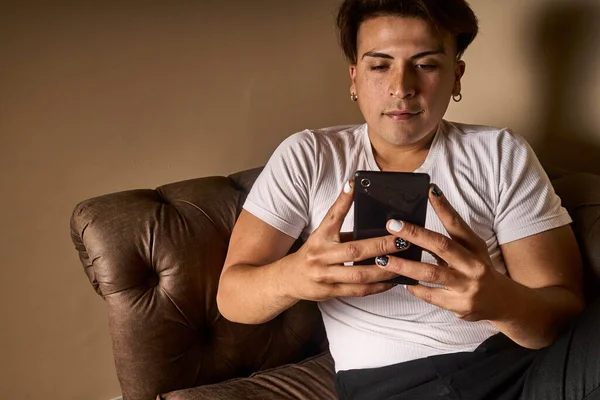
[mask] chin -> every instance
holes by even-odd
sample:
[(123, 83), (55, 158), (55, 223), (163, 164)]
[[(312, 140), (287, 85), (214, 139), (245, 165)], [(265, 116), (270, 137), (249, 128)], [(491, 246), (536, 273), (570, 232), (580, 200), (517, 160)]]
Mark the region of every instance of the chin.
[(433, 125), (429, 124), (416, 123), (414, 124), (407, 124), (407, 126), (394, 127), (393, 129), (383, 130), (387, 133), (386, 137), (397, 142), (405, 144), (413, 144), (425, 139), (437, 130), (438, 124)]
[(385, 132), (382, 138), (389, 143), (394, 145), (401, 146), (406, 146), (411, 145), (417, 143), (426, 137), (427, 137), (429, 132), (423, 133), (423, 130), (411, 129), (403, 129), (390, 131)]

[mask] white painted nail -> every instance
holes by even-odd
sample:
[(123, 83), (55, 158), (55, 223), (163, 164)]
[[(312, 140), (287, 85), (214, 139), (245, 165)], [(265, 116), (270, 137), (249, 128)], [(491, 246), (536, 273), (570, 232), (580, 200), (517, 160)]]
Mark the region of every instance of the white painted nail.
[(395, 220), (391, 220), (391, 221), (389, 224), (389, 229), (395, 232), (400, 232), (402, 229), (404, 225), (402, 221)]
[(403, 286), (406, 291), (407, 289), (407, 285), (401, 285)]
[(345, 193), (350, 193), (351, 189), (351, 187), (349, 183), (350, 182), (346, 182), (344, 186), (344, 189), (343, 189)]

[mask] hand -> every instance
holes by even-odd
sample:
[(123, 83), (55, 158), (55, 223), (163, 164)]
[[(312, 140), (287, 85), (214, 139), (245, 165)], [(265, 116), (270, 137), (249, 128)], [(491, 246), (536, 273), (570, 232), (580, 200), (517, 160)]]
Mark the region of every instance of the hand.
[(352, 190), (352, 183), (347, 183), (344, 190), (329, 210), (320, 225), (310, 236), (303, 246), (296, 252), (289, 256), (289, 281), (291, 285), (287, 292), (297, 299), (304, 299), (316, 301), (323, 301), (337, 297), (353, 297), (364, 296), (379, 293), (390, 289), (396, 285), (379, 282), (395, 277), (395, 273), (381, 269), (374, 265), (366, 265), (344, 266), (344, 262), (354, 262), (381, 255), (399, 251), (396, 244), (397, 238), (391, 235), (383, 237), (345, 242), (341, 239), (340, 229), (353, 201)]
[(500, 319), (504, 313), (502, 309), (509, 279), (494, 268), (488, 253), (487, 245), (467, 224), (448, 202), (436, 185), (431, 186), (429, 201), (451, 238), (410, 223), (399, 221), (389, 221), (387, 227), (389, 232), (414, 244), (431, 253), (438, 261), (439, 265), (435, 265), (387, 256), (387, 266), (383, 267), (386, 257), (378, 263), (382, 268), (424, 282), (440, 285), (443, 287), (431, 287), (420, 285), (406, 287), (408, 291), (415, 296), (429, 303), (451, 311), (459, 318), (469, 321)]

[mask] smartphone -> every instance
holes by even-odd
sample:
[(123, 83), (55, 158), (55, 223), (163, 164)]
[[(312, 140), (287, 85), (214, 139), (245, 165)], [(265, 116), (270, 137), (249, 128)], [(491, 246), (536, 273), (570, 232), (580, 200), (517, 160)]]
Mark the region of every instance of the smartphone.
[[(384, 172), (380, 171), (356, 171), (354, 178), (354, 240), (378, 237), (390, 235), (386, 228), (387, 221), (391, 219), (397, 219), (421, 226), (425, 226), (430, 178), (428, 174), (422, 173)], [(422, 249), (412, 243), (409, 248), (390, 255), (421, 262)], [(403, 276), (398, 276), (384, 282), (408, 285), (416, 285), (419, 281)], [(372, 265), (376, 263), (373, 257), (353, 264), (357, 265)]]

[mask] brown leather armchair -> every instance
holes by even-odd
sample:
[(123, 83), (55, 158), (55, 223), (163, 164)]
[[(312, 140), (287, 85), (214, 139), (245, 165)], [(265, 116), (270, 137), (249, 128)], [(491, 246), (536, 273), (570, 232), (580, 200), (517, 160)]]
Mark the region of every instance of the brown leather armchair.
[[(335, 399), (333, 363), (327, 351), (327, 342), (319, 312), (315, 303), (301, 302), (266, 324), (254, 326), (231, 323), (219, 314), (216, 304), (217, 287), (231, 232), (249, 189), (260, 171), (254, 168), (228, 177), (209, 177), (169, 184), (153, 190), (135, 190), (111, 194), (87, 200), (76, 206), (71, 219), (71, 236), (91, 284), (107, 305), (116, 369), (125, 400), (168, 399)], [(590, 299), (599, 293), (600, 259), (600, 176), (579, 173), (549, 172), (553, 185), (574, 219), (573, 225), (586, 265), (586, 294)]]

